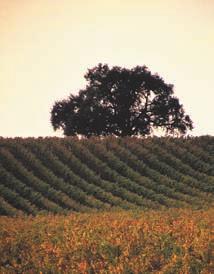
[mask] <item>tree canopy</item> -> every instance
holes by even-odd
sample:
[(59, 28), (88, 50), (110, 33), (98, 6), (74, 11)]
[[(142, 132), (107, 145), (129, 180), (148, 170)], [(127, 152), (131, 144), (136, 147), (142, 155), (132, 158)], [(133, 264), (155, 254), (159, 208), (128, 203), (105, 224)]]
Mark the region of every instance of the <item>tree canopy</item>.
[(62, 128), (64, 135), (69, 136), (82, 135), (87, 137), (112, 135), (119, 136), (130, 136), (139, 135), (143, 136), (151, 134), (154, 130), (160, 128), (165, 130), (167, 134), (175, 134), (173, 133), (185, 134), (188, 129), (193, 130), (193, 124), (189, 116), (185, 114), (183, 106), (174, 94), (173, 85), (167, 83), (157, 74), (152, 74), (146, 66), (137, 66), (131, 69), (123, 68), (116, 66), (111, 68), (106, 64), (99, 64), (86, 72), (85, 77), (88, 83), (87, 86), (76, 95), (71, 94), (67, 99), (55, 102), (51, 110), (51, 123), (55, 131)]

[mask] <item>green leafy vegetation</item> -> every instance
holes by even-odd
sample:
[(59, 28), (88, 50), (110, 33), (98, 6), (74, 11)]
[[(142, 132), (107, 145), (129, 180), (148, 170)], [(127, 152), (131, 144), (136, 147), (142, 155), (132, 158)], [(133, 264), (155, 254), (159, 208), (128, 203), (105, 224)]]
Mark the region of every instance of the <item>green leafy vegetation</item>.
[(73, 137), (59, 138), (0, 138), (0, 215), (18, 216), (23, 213), (35, 215), (50, 212), (55, 213), (104, 211), (124, 209), (128, 210), (145, 209), (188, 208), (200, 209), (210, 207), (214, 200), (214, 137), (208, 136), (201, 137), (173, 138), (137, 138), (133, 137), (119, 138), (114, 137), (79, 139)]

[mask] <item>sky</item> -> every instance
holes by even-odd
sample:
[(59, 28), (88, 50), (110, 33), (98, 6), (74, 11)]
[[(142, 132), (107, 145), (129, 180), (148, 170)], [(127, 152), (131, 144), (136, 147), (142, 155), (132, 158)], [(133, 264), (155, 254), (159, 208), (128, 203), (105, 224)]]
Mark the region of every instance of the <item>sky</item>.
[(152, 73), (158, 73), (166, 82), (174, 85), (174, 92), (192, 119), (195, 127), (190, 135), (214, 135), (214, 90), (213, 86), (214, 42), (214, 0), (93, 0), (0, 0), (0, 136), (6, 137), (49, 136), (62, 136), (62, 132), (54, 132), (50, 123), (50, 111), (55, 101), (67, 98), (70, 93), (76, 93), (86, 85), (84, 75), (88, 69), (93, 67), (100, 63), (107, 63), (110, 67), (116, 65), (131, 68), (137, 65), (146, 65)]

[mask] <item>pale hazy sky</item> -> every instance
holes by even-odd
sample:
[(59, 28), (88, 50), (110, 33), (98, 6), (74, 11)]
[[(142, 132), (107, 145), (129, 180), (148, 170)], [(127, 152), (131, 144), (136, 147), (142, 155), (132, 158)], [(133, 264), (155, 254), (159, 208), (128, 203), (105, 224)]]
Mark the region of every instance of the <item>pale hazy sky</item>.
[(175, 85), (175, 94), (183, 104), (186, 111), (194, 121), (195, 129), (191, 134), (198, 135), (207, 134), (214, 135), (214, 89), (213, 85), (214, 63), (214, 0), (104, 0), (0, 0), (0, 136), (52, 136), (58, 134), (52, 130), (50, 123), (50, 108), (56, 100), (66, 98), (71, 92), (76, 93), (80, 89), (84, 87), (86, 83), (83, 77), (87, 69), (96, 66), (99, 62), (128, 67), (130, 68), (137, 65), (146, 65), (153, 73), (157, 72), (167, 82)]

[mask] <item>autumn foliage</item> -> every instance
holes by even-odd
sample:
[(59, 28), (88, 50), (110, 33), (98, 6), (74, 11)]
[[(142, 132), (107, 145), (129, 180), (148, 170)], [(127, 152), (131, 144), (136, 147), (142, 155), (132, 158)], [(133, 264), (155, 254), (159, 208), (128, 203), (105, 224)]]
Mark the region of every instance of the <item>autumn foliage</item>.
[(67, 216), (55, 215), (31, 217), (0, 217), (0, 273), (76, 273), (80, 274), (93, 273), (183, 273), (213, 273), (214, 266), (212, 258), (213, 254), (213, 244), (214, 238), (212, 233), (214, 209), (195, 211), (188, 209), (169, 209), (161, 211), (120, 211), (108, 213), (75, 213)]

